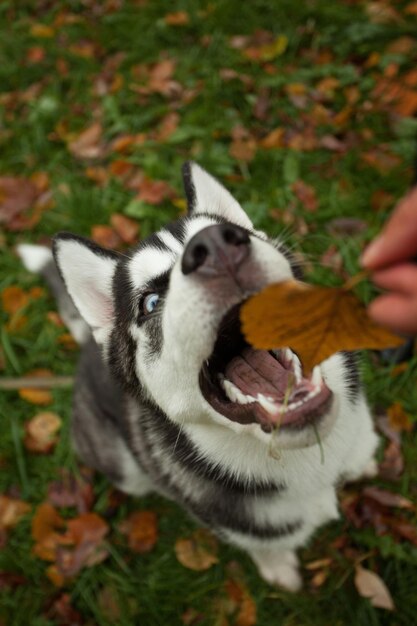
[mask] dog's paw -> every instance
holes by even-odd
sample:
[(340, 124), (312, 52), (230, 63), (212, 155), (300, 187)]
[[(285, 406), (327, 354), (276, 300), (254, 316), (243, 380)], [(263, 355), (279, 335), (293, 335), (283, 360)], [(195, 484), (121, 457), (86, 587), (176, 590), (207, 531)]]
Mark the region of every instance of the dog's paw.
[(260, 575), (266, 582), (274, 586), (278, 586), (287, 591), (296, 592), (302, 588), (302, 579), (298, 569), (298, 560), (296, 555), (293, 551), (277, 552), (272, 551), (270, 554), (265, 552), (256, 554), (252, 553), (252, 557), (256, 564)]
[(368, 479), (375, 478), (378, 474), (378, 464), (375, 458), (372, 458), (365, 467), (362, 472), (362, 477), (366, 479)]

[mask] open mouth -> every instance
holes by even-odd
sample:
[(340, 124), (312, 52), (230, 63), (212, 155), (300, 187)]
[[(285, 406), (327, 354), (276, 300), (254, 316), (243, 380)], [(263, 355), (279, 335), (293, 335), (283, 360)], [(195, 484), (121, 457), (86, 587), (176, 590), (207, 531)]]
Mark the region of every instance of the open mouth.
[(240, 329), (239, 312), (242, 302), (229, 311), (221, 323), (214, 349), (209, 359), (204, 364), (200, 373), (200, 388), (207, 402), (219, 413), (231, 420), (243, 424), (259, 423), (265, 432), (271, 432), (276, 428), (299, 430), (310, 424), (314, 424), (329, 411), (333, 400), (332, 393), (323, 380), (320, 366), (316, 366), (308, 377), (303, 374), (301, 363), (296, 355), (288, 347), (271, 351), (253, 349), (245, 340)]

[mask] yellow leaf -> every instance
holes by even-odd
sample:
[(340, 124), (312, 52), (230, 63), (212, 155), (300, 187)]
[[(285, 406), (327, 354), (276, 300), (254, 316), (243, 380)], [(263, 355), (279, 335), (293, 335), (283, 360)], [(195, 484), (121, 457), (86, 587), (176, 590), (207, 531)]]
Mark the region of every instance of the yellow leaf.
[(286, 51), (288, 44), (288, 38), (284, 35), (279, 35), (271, 44), (267, 44), (261, 48), (260, 52), (260, 56), (261, 60), (266, 61), (272, 60), (277, 57), (282, 55)]
[(353, 293), (343, 288), (314, 287), (300, 282), (291, 280), (269, 286), (244, 304), (241, 311), (242, 330), (248, 342), (258, 349), (268, 349), (288, 347), (297, 353), (307, 372), (312, 370), (314, 366), (339, 351), (352, 351), (362, 349), (380, 349), (401, 345), (403, 339), (391, 333), (373, 322), (368, 316), (366, 310)]
[(44, 38), (52, 38), (55, 34), (55, 32), (53, 28), (45, 24), (39, 23), (37, 23), (32, 25), (30, 29), (30, 33), (33, 37)]

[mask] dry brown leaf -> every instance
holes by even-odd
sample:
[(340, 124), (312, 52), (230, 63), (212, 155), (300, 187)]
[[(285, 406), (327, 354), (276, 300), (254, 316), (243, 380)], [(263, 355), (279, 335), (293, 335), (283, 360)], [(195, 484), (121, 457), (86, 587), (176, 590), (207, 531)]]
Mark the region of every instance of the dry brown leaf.
[(30, 512), (31, 506), (27, 503), (17, 499), (9, 497), (5, 495), (0, 495), (0, 531), (14, 527), (22, 518)]
[(38, 194), (38, 190), (33, 182), (23, 178), (7, 176), (2, 176), (0, 179), (0, 223), (4, 224), (9, 227), (18, 219), (20, 215), (33, 206)]
[(24, 444), (27, 450), (38, 453), (46, 453), (51, 452), (58, 442), (57, 434), (62, 424), (62, 420), (56, 413), (50, 412), (44, 412), (37, 415), (24, 425), (26, 433), (24, 440)]
[[(19, 396), (23, 399), (33, 404), (43, 406), (50, 405), (53, 401), (53, 397), (51, 393), (48, 389), (42, 389), (32, 388), (28, 387), (19, 389)], [(47, 369), (38, 369), (27, 373), (26, 376), (28, 378), (46, 378), (54, 376), (51, 371)]]
[(22, 309), (28, 304), (29, 300), (29, 296), (21, 287), (17, 286), (9, 286), (4, 289), (1, 293), (1, 297), (2, 307), (3, 311), (9, 314), (9, 315), (13, 315)]
[(120, 531), (127, 536), (129, 548), (135, 552), (140, 553), (145, 553), (151, 551), (156, 543), (158, 537), (157, 516), (153, 511), (137, 511), (128, 516), (129, 517), (120, 524)]
[(370, 602), (374, 607), (381, 608), (388, 610), (394, 610), (395, 608), (390, 592), (381, 578), (377, 574), (358, 565), (356, 568), (355, 578), (354, 580), (357, 591), (362, 597), (369, 598)]
[(76, 138), (69, 141), (68, 148), (72, 155), (80, 159), (93, 159), (102, 157), (105, 151), (102, 141), (102, 127), (99, 122), (95, 122), (89, 127), (83, 130)]
[(179, 562), (186, 568), (196, 571), (203, 571), (208, 569), (218, 562), (217, 552), (218, 546), (217, 540), (207, 529), (198, 529), (188, 538), (180, 538), (176, 540), (175, 549), (176, 556)]
[[(19, 389), (19, 396), (28, 402), (32, 404), (37, 404), (41, 406), (45, 406), (53, 403), (53, 398), (51, 392), (47, 389), (36, 389), (32, 387), (25, 388)], [(52, 371), (45, 369), (39, 369), (27, 373), (26, 376), (28, 378), (48, 378), (53, 376)]]
[(94, 501), (94, 493), (89, 472), (85, 471), (76, 476), (72, 475), (68, 470), (63, 469), (61, 472), (61, 478), (49, 484), (48, 489), (48, 500), (53, 506), (60, 507), (76, 507), (79, 514), (84, 513), (90, 510)]
[(170, 13), (165, 15), (164, 20), (167, 25), (174, 26), (178, 26), (187, 25), (190, 20), (189, 15), (184, 11), (177, 11), (179, 12)]
[(175, 197), (175, 192), (168, 183), (162, 180), (154, 180), (144, 177), (140, 185), (140, 189), (137, 198), (149, 204), (156, 205), (160, 204), (166, 199)]
[(111, 226), (107, 225), (94, 225), (91, 229), (91, 238), (97, 243), (101, 246), (111, 249), (116, 249), (120, 247), (122, 241), (116, 231)]
[(130, 245), (136, 243), (138, 239), (139, 229), (139, 223), (136, 221), (121, 214), (112, 214), (110, 219), (111, 225), (116, 233), (120, 237), (123, 242)]
[(403, 407), (400, 402), (394, 402), (387, 410), (389, 424), (393, 429), (399, 432), (405, 431), (410, 433), (413, 428), (413, 423), (409, 415), (405, 411)]
[(259, 349), (268, 349), (288, 347), (298, 354), (306, 371), (311, 371), (313, 367), (337, 352), (364, 349), (380, 349), (401, 345), (404, 340), (377, 325), (369, 318), (364, 307), (352, 292), (344, 288), (315, 287), (296, 281), (286, 281), (271, 285), (250, 299), (241, 309), (242, 330), (249, 343)]
[(318, 207), (318, 201), (315, 188), (301, 180), (296, 180), (292, 186), (292, 190), (297, 198), (305, 209), (310, 212), (315, 212)]
[(362, 494), (367, 497), (384, 506), (391, 507), (401, 508), (403, 509), (414, 510), (415, 507), (412, 501), (404, 497), (399, 494), (395, 493), (379, 488), (375, 486), (369, 486), (363, 489)]

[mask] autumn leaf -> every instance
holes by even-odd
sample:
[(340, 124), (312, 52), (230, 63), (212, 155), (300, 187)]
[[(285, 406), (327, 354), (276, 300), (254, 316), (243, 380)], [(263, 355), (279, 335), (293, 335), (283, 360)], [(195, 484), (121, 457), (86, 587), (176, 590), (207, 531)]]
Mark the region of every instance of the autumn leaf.
[(0, 530), (7, 530), (18, 524), (21, 519), (29, 513), (31, 509), (31, 505), (18, 499), (9, 497), (5, 495), (0, 495)]
[(190, 20), (189, 15), (184, 11), (178, 11), (178, 12), (166, 14), (164, 20), (167, 25), (174, 26), (178, 26), (187, 25)]
[(139, 223), (136, 221), (121, 214), (113, 213), (110, 219), (111, 225), (114, 230), (123, 242), (127, 244), (131, 245), (137, 242), (138, 238), (139, 230)]
[(337, 352), (364, 349), (381, 349), (403, 344), (403, 340), (375, 324), (368, 316), (364, 307), (352, 292), (343, 288), (314, 287), (297, 281), (285, 281), (270, 286), (251, 298), (243, 306), (241, 312), (242, 330), (248, 342), (256, 348), (269, 350), (275, 348), (289, 347), (296, 352), (303, 364), (306, 371), (311, 371), (313, 367)]
[(395, 430), (399, 432), (405, 431), (410, 433), (413, 428), (413, 423), (409, 415), (405, 411), (401, 403), (395, 401), (387, 410), (388, 418), (390, 426)]
[(20, 177), (2, 176), (0, 179), (0, 224), (4, 224), (9, 227), (18, 219), (20, 215), (32, 207), (38, 195), (38, 190), (35, 184), (31, 181)]
[(315, 189), (310, 185), (301, 180), (296, 180), (292, 186), (292, 190), (299, 201), (304, 208), (309, 212), (315, 212), (318, 207), (318, 201)]
[[(28, 387), (19, 389), (19, 396), (23, 399), (32, 404), (44, 406), (51, 404), (53, 402), (53, 398), (51, 392), (47, 389), (38, 389), (34, 387)], [(27, 378), (46, 378), (52, 377), (52, 372), (47, 369), (36, 369), (26, 374)]]
[(91, 237), (93, 241), (106, 248), (112, 249), (116, 249), (120, 247), (122, 240), (112, 226), (106, 225), (94, 225), (91, 229)]
[(9, 314), (9, 315), (13, 315), (22, 309), (28, 304), (29, 300), (29, 294), (24, 291), (20, 286), (9, 286), (4, 289), (1, 293), (1, 299), (2, 307), (3, 311)]
[(156, 543), (158, 536), (157, 519), (156, 514), (152, 511), (138, 511), (129, 515), (119, 526), (121, 532), (127, 536), (128, 545), (131, 550), (138, 553), (145, 553), (151, 551)]
[(47, 453), (51, 452), (58, 442), (57, 434), (62, 424), (61, 418), (57, 414), (50, 412), (44, 412), (37, 415), (24, 425), (26, 433), (24, 440), (24, 444), (27, 450), (38, 453)]
[(95, 159), (104, 155), (105, 149), (102, 140), (102, 125), (98, 122), (94, 122), (91, 126), (85, 129), (75, 138), (69, 141), (68, 148), (73, 156), (79, 159)]
[(203, 571), (208, 569), (218, 562), (217, 552), (218, 546), (217, 540), (210, 532), (205, 529), (198, 529), (188, 538), (180, 538), (176, 540), (175, 547), (176, 556), (179, 562), (186, 568), (196, 571)]
[(85, 471), (76, 476), (72, 475), (68, 470), (61, 470), (61, 478), (49, 484), (48, 489), (48, 501), (56, 507), (76, 507), (79, 513), (84, 513), (90, 510), (94, 501), (94, 493), (91, 481), (91, 476)]
[(409, 499), (404, 497), (399, 494), (395, 493), (379, 488), (375, 486), (368, 486), (363, 489), (362, 494), (367, 497), (384, 506), (389, 507), (401, 508), (403, 509), (414, 510), (414, 505)]
[(356, 568), (355, 576), (354, 580), (357, 591), (363, 597), (369, 599), (372, 606), (393, 611), (395, 608), (391, 595), (387, 587), (381, 578), (377, 574), (358, 565)]

